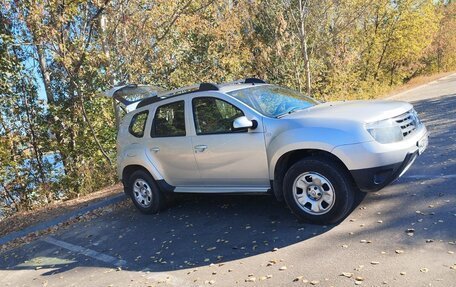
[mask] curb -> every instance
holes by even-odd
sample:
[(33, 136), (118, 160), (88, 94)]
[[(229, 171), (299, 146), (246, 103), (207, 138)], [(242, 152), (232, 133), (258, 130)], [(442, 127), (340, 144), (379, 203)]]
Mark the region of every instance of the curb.
[(440, 80), (444, 80), (451, 77), (456, 75), (456, 73), (453, 73), (436, 79), (432, 81), (412, 88), (398, 93), (385, 98), (387, 100), (396, 99), (394, 98), (400, 97), (408, 93), (421, 88), (437, 83)]
[(36, 225), (30, 226), (22, 230), (13, 232), (6, 235), (0, 238), (0, 246), (7, 243), (18, 238), (23, 237), (31, 233), (43, 230), (53, 226), (67, 221), (99, 208), (105, 207), (122, 201), (122, 200), (126, 199), (126, 195), (123, 192), (110, 198), (99, 201), (89, 205), (81, 209), (76, 210), (47, 221), (40, 223)]

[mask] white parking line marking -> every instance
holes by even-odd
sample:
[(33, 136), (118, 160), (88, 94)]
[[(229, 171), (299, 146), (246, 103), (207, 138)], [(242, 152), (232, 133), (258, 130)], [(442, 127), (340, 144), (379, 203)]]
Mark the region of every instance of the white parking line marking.
[[(111, 264), (117, 267), (125, 267), (128, 263), (124, 260), (119, 260), (118, 258), (108, 255), (86, 248), (59, 240), (49, 236), (41, 239), (41, 241), (72, 251), (92, 258), (106, 263)], [(191, 286), (193, 285), (179, 278), (172, 275), (166, 273), (160, 272), (154, 273), (150, 268), (146, 268), (140, 271), (148, 273), (147, 279), (150, 279), (161, 282), (162, 281), (167, 283), (169, 285), (178, 287)]]
[(117, 267), (122, 267), (127, 265), (126, 260), (120, 260), (112, 256), (101, 253), (93, 250), (76, 245), (71, 244), (63, 241), (58, 240), (52, 237), (46, 237), (40, 240), (48, 243), (68, 250), (79, 253), (92, 258), (106, 263), (111, 264)]
[(404, 176), (401, 178), (419, 179), (449, 179), (456, 178), (456, 174), (452, 174), (448, 175), (410, 175)]

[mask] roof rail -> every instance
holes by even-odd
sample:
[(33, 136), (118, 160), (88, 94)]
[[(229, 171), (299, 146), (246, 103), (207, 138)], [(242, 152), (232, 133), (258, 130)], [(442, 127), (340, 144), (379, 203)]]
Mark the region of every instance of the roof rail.
[(202, 82), (204, 83), (191, 85), (168, 91), (157, 94), (157, 97), (164, 99), (178, 94), (182, 94), (197, 91), (199, 91), (219, 90), (219, 89), (217, 85), (212, 83), (206, 83)]
[(194, 91), (198, 90), (200, 85), (198, 84), (193, 84), (195, 85), (191, 85), (168, 91), (157, 94), (157, 97), (162, 98), (164, 98), (169, 97), (174, 95), (192, 91)]
[(137, 106), (139, 108), (158, 101), (171, 97), (175, 96), (182, 95), (198, 91), (217, 91), (221, 87), (228, 85), (239, 84), (251, 84), (260, 83), (262, 84), (267, 82), (260, 79), (254, 78), (246, 78), (230, 82), (219, 84), (210, 83), (204, 82), (200, 84), (195, 84), (164, 92), (159, 93), (155, 96), (154, 96), (141, 100)]
[(266, 82), (263, 80), (256, 78), (246, 78), (244, 82), (245, 83), (247, 84), (250, 83), (254, 84), (257, 83), (265, 84)]
[(242, 79), (230, 82), (219, 84), (210, 83), (204, 82), (200, 84), (197, 84), (191, 85), (168, 91), (157, 94), (157, 97), (161, 98), (165, 98), (173, 96), (179, 94), (187, 93), (197, 91), (204, 91), (219, 90), (219, 87), (234, 84), (243, 84), (243, 83), (247, 84), (252, 83), (252, 84), (257, 83), (266, 83), (266, 82), (260, 79), (254, 78), (244, 78), (246, 79)]
[(262, 84), (266, 83), (266, 82), (260, 79), (256, 78), (244, 78), (246, 79), (241, 79), (225, 83), (220, 84), (217, 86), (223, 86), (235, 84), (249, 84), (262, 83)]

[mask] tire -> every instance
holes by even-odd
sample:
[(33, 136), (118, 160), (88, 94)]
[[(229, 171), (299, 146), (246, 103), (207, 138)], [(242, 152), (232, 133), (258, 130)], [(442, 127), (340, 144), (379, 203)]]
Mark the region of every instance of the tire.
[(350, 212), (355, 200), (355, 189), (350, 176), (347, 170), (337, 162), (326, 157), (320, 156), (313, 156), (301, 160), (292, 165), (285, 174), (283, 191), (285, 200), (288, 206), (299, 220), (317, 224), (330, 224), (337, 223), (347, 216)]
[(146, 214), (153, 214), (157, 213), (162, 210), (165, 206), (166, 200), (162, 193), (154, 181), (150, 174), (142, 170), (137, 170), (131, 174), (127, 182), (126, 189), (134, 204), (140, 211)]

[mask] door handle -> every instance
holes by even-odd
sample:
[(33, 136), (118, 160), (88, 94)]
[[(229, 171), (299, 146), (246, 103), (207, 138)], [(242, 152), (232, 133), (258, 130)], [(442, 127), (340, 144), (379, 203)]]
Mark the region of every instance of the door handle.
[(203, 152), (207, 149), (207, 145), (197, 145), (194, 147), (195, 153), (198, 152)]
[(152, 151), (156, 153), (161, 149), (158, 147), (152, 147), (151, 150)]

